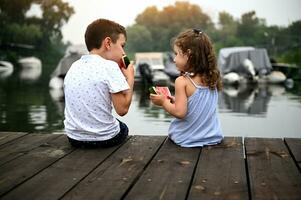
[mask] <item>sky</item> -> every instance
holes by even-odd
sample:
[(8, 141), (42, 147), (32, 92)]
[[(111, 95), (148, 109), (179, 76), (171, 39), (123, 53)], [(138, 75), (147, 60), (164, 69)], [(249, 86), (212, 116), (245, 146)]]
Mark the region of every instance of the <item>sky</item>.
[[(75, 8), (75, 14), (72, 15), (67, 24), (63, 26), (62, 31), (65, 42), (69, 41), (74, 44), (84, 44), (84, 34), (87, 26), (96, 19), (100, 18), (104, 18), (112, 20), (126, 27), (135, 24), (135, 19), (139, 13), (140, 14), (148, 7), (155, 6), (160, 10), (169, 5), (174, 5), (177, 0), (98, 0), (62, 0)], [(185, 2), (199, 5), (202, 9), (204, 13), (208, 14), (216, 24), (219, 12), (225, 11), (231, 14), (235, 19), (239, 19), (244, 13), (254, 10), (257, 17), (265, 19), (268, 26), (272, 25), (287, 26), (293, 22), (301, 19), (301, 0), (189, 0)]]

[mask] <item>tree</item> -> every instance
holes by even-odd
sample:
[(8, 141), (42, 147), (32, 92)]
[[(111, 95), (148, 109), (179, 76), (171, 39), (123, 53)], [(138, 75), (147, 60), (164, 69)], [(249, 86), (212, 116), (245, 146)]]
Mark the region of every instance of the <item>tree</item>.
[(237, 34), (238, 20), (235, 20), (232, 15), (224, 11), (219, 13), (218, 30), (214, 35), (216, 37), (214, 37), (219, 44), (217, 45), (222, 46), (240, 46), (242, 42), (239, 38), (236, 37)]
[(249, 37), (253, 36), (256, 29), (259, 24), (259, 20), (256, 16), (256, 15), (255, 11), (250, 11), (252, 12), (248, 12), (242, 15), (241, 20), (241, 21), (238, 26), (237, 35), (241, 37)]
[[(59, 51), (51, 46), (61, 44), (62, 37), (61, 28), (69, 19), (74, 12), (73, 8), (61, 0), (1, 0), (0, 7), (0, 50), (1, 55), (5, 54), (9, 54), (17, 52), (19, 54), (18, 48), (35, 48), (31, 54), (37, 54), (41, 56), (47, 49), (47, 55), (49, 55), (49, 49), (53, 49), (55, 51)], [(36, 16), (27, 16), (26, 14), (33, 5), (39, 5), (43, 16), (40, 18)]]
[[(283, 62), (287, 62), (296, 64), (301, 66), (301, 37), (300, 39), (301, 31), (301, 20), (299, 20), (294, 22), (285, 29), (282, 29), (281, 31), (277, 36), (276, 40), (279, 45), (278, 55)], [(300, 73), (299, 76), (301, 74), (301, 70), (300, 69)]]
[(52, 36), (56, 36), (62, 39), (61, 28), (68, 21), (70, 17), (74, 12), (73, 8), (68, 5), (69, 4), (61, 1), (63, 0), (38, 0), (41, 6), (43, 13), (42, 17), (43, 16), (41, 21), (43, 25), (42, 28), (44, 35), (49, 36), (45, 38), (51, 38)]
[(219, 31), (220, 31), (222, 37), (226, 37), (230, 35), (236, 35), (237, 31), (238, 21), (234, 20), (233, 16), (228, 13), (224, 11), (219, 13), (219, 22), (218, 22), (220, 27)]
[(158, 51), (170, 51), (170, 42), (171, 38), (176, 36), (180, 32), (188, 28), (199, 28), (205, 31), (212, 29), (214, 26), (210, 18), (207, 14), (203, 13), (202, 9), (197, 5), (191, 4), (187, 2), (176, 2), (175, 5), (171, 5), (163, 8), (160, 12), (155, 6), (147, 8), (144, 12), (137, 16), (136, 23), (145, 27), (150, 31), (154, 43), (153, 50)]
[(153, 47), (153, 40), (150, 31), (145, 27), (141, 25), (137, 25), (137, 24), (126, 28), (128, 29), (127, 30), (127, 40), (130, 41), (126, 46), (126, 50), (129, 52), (133, 52), (137, 51), (144, 52), (151, 51)]

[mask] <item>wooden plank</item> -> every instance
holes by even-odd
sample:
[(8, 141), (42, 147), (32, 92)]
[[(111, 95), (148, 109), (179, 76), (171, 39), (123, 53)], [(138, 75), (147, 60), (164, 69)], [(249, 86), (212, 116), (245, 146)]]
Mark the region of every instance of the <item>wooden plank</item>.
[(129, 140), (111, 156), (88, 176), (68, 193), (62, 199), (87, 199), (91, 200), (96, 199), (120, 199), (130, 186), (134, 182), (138, 176), (143, 170), (149, 161), (157, 151), (157, 150), (165, 139), (165, 137), (156, 136), (152, 137), (142, 136), (134, 136)]
[(116, 150), (120, 146), (116, 146), (116, 147), (100, 149), (77, 149), (63, 158), (32, 178), (21, 185), (4, 196), (2, 199), (20, 199), (27, 200), (41, 199), (45, 200), (52, 199), (58, 199), (62, 196), (75, 185), (80, 181), (88, 174), (97, 166), (107, 158), (110, 154)]
[(285, 138), (285, 141), (295, 161), (296, 162), (300, 172), (301, 170), (301, 138)]
[(199, 153), (200, 153), (200, 148), (182, 148), (176, 145), (168, 139), (147, 168), (137, 182), (129, 192), (125, 198), (130, 200), (133, 199), (185, 199), (192, 177)]
[(242, 138), (229, 137), (224, 139), (222, 143), (218, 145), (205, 147), (202, 149), (200, 157), (190, 191), (188, 199), (200, 199), (204, 200), (209, 199), (229, 199), (233, 200), (235, 199), (239, 200), (248, 199), (248, 188), (244, 157), (243, 150)]
[(245, 138), (246, 155), (249, 175), (251, 195), (252, 199), (264, 200), (269, 199), (300, 199), (301, 195), (301, 176), (282, 139), (253, 138)]
[(61, 134), (61, 136), (51, 141), (47, 144), (42, 145), (35, 149), (29, 152), (25, 155), (5, 164), (0, 167), (0, 196), (1, 196), (11, 190), (15, 187), (46, 168), (54, 162), (60, 158), (71, 152), (72, 148), (69, 144), (65, 136)]
[(12, 142), (10, 142), (0, 146), (0, 166), (18, 157), (22, 156), (26, 154), (33, 149), (56, 138), (60, 136), (61, 135), (45, 134), (34, 134), (32, 133), (25, 136), (21, 138)]
[(0, 132), (0, 145), (2, 145), (8, 142), (12, 141), (25, 135), (29, 133), (15, 132)]

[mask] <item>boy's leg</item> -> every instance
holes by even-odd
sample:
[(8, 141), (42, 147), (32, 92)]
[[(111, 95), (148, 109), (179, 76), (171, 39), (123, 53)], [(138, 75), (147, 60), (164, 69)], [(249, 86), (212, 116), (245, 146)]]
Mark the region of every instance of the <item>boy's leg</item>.
[(129, 130), (126, 124), (117, 119), (119, 121), (120, 127), (120, 132), (114, 137), (106, 141), (102, 141), (102, 145), (101, 143), (100, 147), (109, 147), (113, 146), (118, 145), (125, 141), (128, 135)]
[(97, 141), (81, 141), (75, 140), (71, 138), (68, 137), (69, 142), (73, 147), (78, 148), (95, 148), (99, 147), (99, 142)]
[(129, 130), (126, 124), (117, 119), (119, 122), (120, 128), (120, 132), (114, 137), (108, 140), (104, 141), (79, 141), (72, 139), (68, 137), (68, 139), (70, 143), (73, 147), (80, 148), (94, 148), (103, 147), (105, 148), (110, 147), (121, 144), (121, 143), (125, 141), (128, 135)]
[(70, 144), (74, 147), (79, 148), (82, 146), (80, 141), (75, 140), (69, 137), (68, 136), (68, 140)]

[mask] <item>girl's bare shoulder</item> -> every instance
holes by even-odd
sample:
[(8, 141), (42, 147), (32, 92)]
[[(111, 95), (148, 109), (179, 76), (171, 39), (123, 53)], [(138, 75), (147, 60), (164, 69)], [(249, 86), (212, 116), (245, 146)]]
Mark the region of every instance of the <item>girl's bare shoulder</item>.
[(186, 84), (186, 78), (184, 76), (180, 76), (178, 77), (177, 77), (175, 81), (175, 85), (181, 86), (185, 86)]

